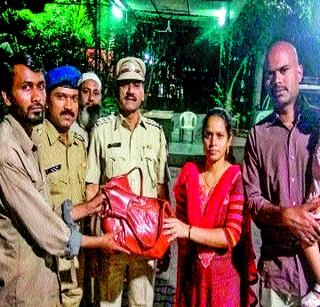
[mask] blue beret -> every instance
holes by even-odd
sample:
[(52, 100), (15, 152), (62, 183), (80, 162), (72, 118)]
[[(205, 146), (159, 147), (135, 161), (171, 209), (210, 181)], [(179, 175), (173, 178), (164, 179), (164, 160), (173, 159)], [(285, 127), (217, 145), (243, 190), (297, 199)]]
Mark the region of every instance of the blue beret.
[(80, 71), (76, 68), (72, 66), (61, 66), (53, 69), (48, 72), (46, 76), (46, 84), (47, 90), (51, 90), (59, 86), (66, 85), (71, 87), (72, 88), (78, 88), (77, 84), (79, 79), (80, 79), (81, 75)]

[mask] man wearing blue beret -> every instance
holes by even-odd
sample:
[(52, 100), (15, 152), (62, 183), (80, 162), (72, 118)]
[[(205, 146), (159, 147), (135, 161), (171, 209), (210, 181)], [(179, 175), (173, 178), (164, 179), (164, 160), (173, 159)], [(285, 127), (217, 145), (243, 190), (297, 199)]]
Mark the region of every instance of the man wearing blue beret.
[[(46, 108), (46, 118), (43, 123), (34, 129), (33, 138), (36, 143), (40, 144), (39, 148), (40, 162), (49, 182), (51, 203), (54, 211), (61, 217), (61, 204), (65, 199), (69, 199), (75, 204), (85, 201), (85, 176), (87, 164), (87, 159), (84, 138), (79, 134), (71, 130), (71, 127), (74, 123), (78, 114), (78, 82), (81, 76), (80, 70), (72, 66), (60, 66), (49, 71), (46, 77), (47, 103)], [(79, 260), (75, 257), (71, 260), (59, 258), (59, 269), (61, 285), (61, 293), (63, 306), (68, 307), (79, 306), (82, 298), (83, 260), (82, 252), (80, 254)]]
[[(54, 211), (61, 217), (61, 204), (65, 199), (69, 199), (75, 204), (85, 201), (84, 178), (87, 164), (86, 155), (83, 139), (80, 135), (70, 131), (71, 126), (77, 117), (78, 111), (78, 94), (77, 83), (81, 75), (80, 71), (76, 68), (72, 66), (60, 66), (49, 71), (46, 77), (47, 103), (46, 108), (46, 118), (42, 124), (36, 127), (33, 132), (33, 141), (39, 145), (40, 164), (44, 170), (49, 183), (50, 193), (50, 200)], [(82, 296), (82, 290), (77, 281), (77, 269), (79, 269), (79, 264), (77, 256), (70, 260), (59, 258), (58, 262), (62, 294), (61, 292), (63, 306), (67, 307), (75, 306), (79, 306)]]
[[(83, 137), (79, 134), (70, 130), (70, 128), (77, 118), (78, 110), (78, 87), (77, 83), (81, 76), (80, 70), (72, 66), (61, 66), (50, 70), (46, 76), (47, 103), (46, 106), (46, 118), (42, 124), (35, 127), (33, 134), (33, 140), (39, 145), (40, 162), (48, 180), (50, 189), (50, 198), (53, 210), (61, 217), (61, 204), (65, 199), (69, 199), (75, 204), (85, 201), (85, 186), (84, 182), (87, 163), (85, 146)], [(61, 293), (63, 306), (68, 307), (79, 306), (82, 298), (82, 276), (79, 276), (79, 262), (77, 256), (70, 260), (59, 258), (59, 269), (61, 285)], [(79, 257), (81, 270), (82, 272), (82, 257)]]

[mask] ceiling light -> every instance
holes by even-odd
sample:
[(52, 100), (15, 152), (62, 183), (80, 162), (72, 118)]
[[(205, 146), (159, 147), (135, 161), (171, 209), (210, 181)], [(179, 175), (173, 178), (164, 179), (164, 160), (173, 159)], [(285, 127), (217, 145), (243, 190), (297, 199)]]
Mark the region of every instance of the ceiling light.
[(214, 10), (212, 14), (213, 16), (217, 18), (219, 26), (224, 26), (226, 18), (226, 16), (227, 12), (225, 8), (222, 8), (218, 10)]
[(113, 4), (112, 7), (112, 12), (114, 16), (118, 19), (122, 19), (123, 17), (123, 13), (122, 11), (117, 5)]

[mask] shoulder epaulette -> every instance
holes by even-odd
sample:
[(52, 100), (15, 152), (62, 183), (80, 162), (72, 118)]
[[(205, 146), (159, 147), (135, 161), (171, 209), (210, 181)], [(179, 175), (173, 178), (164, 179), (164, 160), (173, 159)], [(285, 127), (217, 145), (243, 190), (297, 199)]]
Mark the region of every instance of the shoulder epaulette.
[(162, 127), (160, 124), (151, 119), (147, 118), (145, 118), (145, 122), (148, 124), (158, 128), (159, 129), (163, 128)]
[(42, 131), (44, 127), (43, 123), (42, 123), (40, 124), (39, 124), (35, 126), (34, 126), (32, 131), (36, 133), (41, 133), (41, 131)]
[(113, 115), (107, 115), (109, 116), (102, 117), (97, 119), (95, 123), (93, 128), (95, 128), (104, 124), (108, 123), (114, 119), (116, 117)]
[(41, 122), (41, 124), (39, 124), (34, 127), (33, 126), (32, 134), (32, 138), (34, 141), (38, 140), (41, 136), (44, 130), (44, 126)]
[(85, 140), (83, 136), (77, 132), (72, 132), (74, 133), (74, 137), (78, 140), (82, 141), (80, 142), (85, 142)]

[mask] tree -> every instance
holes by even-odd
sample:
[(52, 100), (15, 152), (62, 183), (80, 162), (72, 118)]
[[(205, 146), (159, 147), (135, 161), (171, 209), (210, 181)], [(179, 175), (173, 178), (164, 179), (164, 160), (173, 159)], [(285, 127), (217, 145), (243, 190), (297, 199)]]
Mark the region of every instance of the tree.
[(44, 9), (45, 4), (52, 2), (54, 2), (54, 0), (18, 0), (12, 1), (6, 0), (8, 1), (2, 1), (0, 4), (0, 13), (4, 11), (9, 8), (17, 10), (24, 9), (24, 8), (29, 9), (33, 12), (42, 12)]
[(86, 7), (82, 5), (72, 5), (70, 0), (70, 5), (48, 4), (41, 13), (33, 13), (28, 9), (16, 10), (9, 8), (1, 14), (0, 25), (3, 30), (6, 34), (7, 41), (10, 45), (13, 51), (24, 50), (38, 58), (44, 63), (47, 69), (57, 65), (66, 64), (74, 65), (80, 67), (84, 67), (85, 63), (85, 48), (93, 45), (93, 28), (92, 23), (88, 20)]
[[(17, 51), (24, 50), (42, 62), (47, 70), (55, 66), (65, 64), (73, 65), (77, 67), (81, 70), (85, 70), (86, 63), (85, 54), (85, 48), (93, 45), (93, 26), (87, 15), (86, 5), (74, 4), (73, 0), (65, 0), (66, 5), (62, 5), (49, 3), (45, 6), (43, 12), (34, 13), (28, 9), (14, 9), (17, 8), (26, 7), (27, 4), (39, 2), (43, 4), (51, 1), (42, 1), (10, 1), (10, 6), (6, 3), (1, 2), (0, 9), (0, 26), (1, 30), (0, 39), (0, 60)], [(0, 109), (0, 116), (4, 113), (3, 109)]]

